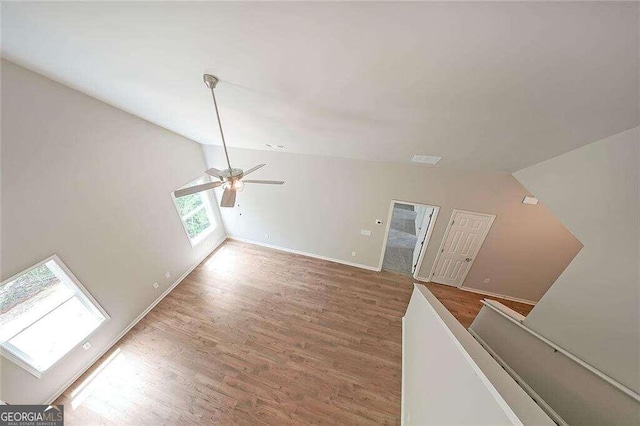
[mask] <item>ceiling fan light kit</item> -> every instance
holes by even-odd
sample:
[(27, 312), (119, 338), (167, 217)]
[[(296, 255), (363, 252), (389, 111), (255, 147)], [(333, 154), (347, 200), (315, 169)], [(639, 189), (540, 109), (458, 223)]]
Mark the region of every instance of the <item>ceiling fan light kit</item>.
[(205, 171), (205, 173), (220, 180), (178, 190), (173, 193), (177, 197), (181, 197), (222, 186), (223, 191), (220, 207), (234, 207), (237, 193), (243, 191), (245, 183), (283, 185), (284, 181), (262, 180), (243, 180), (243, 177), (265, 166), (265, 164), (260, 164), (245, 171), (231, 166), (227, 148), (214, 91), (219, 81), (218, 77), (208, 74), (204, 74), (203, 79), (204, 83), (211, 91), (218, 125), (222, 141), (228, 168), (223, 170), (212, 168)]

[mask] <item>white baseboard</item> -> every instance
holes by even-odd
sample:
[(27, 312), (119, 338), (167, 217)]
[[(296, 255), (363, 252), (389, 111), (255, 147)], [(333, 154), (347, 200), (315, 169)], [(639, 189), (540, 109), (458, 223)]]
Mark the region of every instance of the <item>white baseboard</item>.
[[(526, 304), (530, 305), (535, 306), (537, 302), (496, 293), (490, 292), (485, 291), (463, 286), (459, 287), (451, 286), (452, 287), (457, 288), (461, 290), (489, 296), (494, 297), (500, 298), (512, 301)], [(413, 278), (418, 281), (427, 283), (432, 282), (429, 278), (417, 277)], [(439, 284), (442, 285), (448, 285), (446, 284)]]
[(213, 244), (211, 249), (201, 256), (178, 278), (148, 307), (137, 317), (120, 333), (107, 345), (107, 347), (94, 356), (79, 372), (70, 379), (48, 399), (42, 404), (47, 405), (52, 403), (70, 386), (96, 362), (109, 350), (147, 314), (163, 299), (188, 275), (208, 256), (226, 240), (226, 235), (223, 235), (220, 239)]
[(248, 243), (264, 247), (286, 252), (305, 256), (337, 263), (372, 271), (380, 272), (379, 268), (358, 263), (345, 261), (340, 259), (332, 258), (311, 253), (283, 247), (243, 238), (234, 236), (228, 236), (229, 239)]
[(548, 415), (560, 426), (568, 426), (568, 425), (548, 403), (533, 390), (515, 371), (472, 329), (469, 327), (468, 331), (481, 345), (505, 370), (545, 412)]
[(489, 292), (472, 288), (461, 286), (459, 289), (466, 291), (485, 295), (504, 299), (512, 301), (530, 305), (535, 306), (537, 302), (532, 301), (524, 299), (513, 297), (501, 294)]

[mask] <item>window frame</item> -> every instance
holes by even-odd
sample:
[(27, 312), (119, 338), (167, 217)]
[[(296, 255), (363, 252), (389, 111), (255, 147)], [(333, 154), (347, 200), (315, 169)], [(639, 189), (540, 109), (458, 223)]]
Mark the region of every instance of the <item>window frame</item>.
[[(213, 204), (207, 190), (199, 193), (204, 198), (202, 206), (195, 209), (184, 216), (181, 215), (179, 207), (177, 203), (177, 198), (174, 191), (171, 192), (171, 197), (179, 219), (185, 232), (185, 234), (192, 248), (195, 247), (203, 241), (218, 228), (219, 224), (215, 214)], [(196, 214), (200, 209), (205, 209), (211, 224), (211, 226), (192, 239), (189, 235), (186, 222), (186, 219)], [(179, 189), (196, 185), (212, 182), (212, 179), (205, 176), (201, 176), (180, 187)]]
[[(0, 284), (2, 286), (12, 281), (53, 260), (56, 265), (60, 270), (68, 279), (69, 283), (75, 286), (74, 295), (62, 302), (42, 316), (9, 338), (4, 342), (0, 342), (0, 354), (22, 368), (34, 375), (35, 377), (40, 378), (55, 366), (67, 356), (74, 351), (90, 338), (112, 318), (109, 315), (69, 269), (56, 253), (45, 259), (10, 277), (2, 281)], [(74, 297), (75, 297), (88, 309), (92, 311), (96, 311), (105, 318), (91, 332), (84, 336), (55, 361), (45, 369), (41, 370), (34, 365), (38, 364), (30, 357), (19, 349), (8, 342), (50, 314), (55, 311)]]

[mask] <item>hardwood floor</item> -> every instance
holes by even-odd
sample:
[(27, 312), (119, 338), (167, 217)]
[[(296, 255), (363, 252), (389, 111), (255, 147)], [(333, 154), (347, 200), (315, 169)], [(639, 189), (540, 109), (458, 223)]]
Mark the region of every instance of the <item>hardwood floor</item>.
[[(214, 424), (400, 424), (401, 321), (410, 297), (413, 280), (409, 277), (386, 272), (379, 273), (228, 240), (197, 268), (55, 402), (64, 405), (67, 425)], [(428, 284), (430, 289), (466, 327), (477, 313), (483, 296), (436, 284)], [(508, 304), (521, 313), (530, 306)]]
[(515, 311), (525, 316), (533, 309), (532, 305), (507, 300), (500, 298), (464, 291), (454, 287), (433, 283), (420, 283), (425, 285), (465, 328), (469, 327), (479, 312), (482, 306), (481, 301), (485, 299), (497, 300)]

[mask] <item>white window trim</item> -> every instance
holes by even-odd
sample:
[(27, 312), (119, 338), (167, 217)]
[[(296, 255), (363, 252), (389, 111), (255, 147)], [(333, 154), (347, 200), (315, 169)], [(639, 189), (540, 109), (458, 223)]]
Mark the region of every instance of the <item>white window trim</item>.
[[(110, 315), (106, 312), (56, 254), (54, 254), (49, 257), (30, 267), (14, 275), (0, 283), (1, 286), (13, 280), (50, 261), (54, 260), (56, 264), (64, 274), (66, 274), (77, 289), (77, 293), (80, 293), (86, 300), (81, 297), (78, 300), (91, 310), (97, 310), (105, 319), (91, 332), (85, 336), (75, 345), (53, 363), (44, 370), (39, 370), (28, 362), (29, 360), (36, 364), (30, 357), (9, 343), (10, 338), (6, 342), (0, 343), (0, 354), (35, 376), (35, 377), (40, 378), (72, 352), (78, 348), (98, 330), (111, 319)], [(41, 317), (37, 320), (14, 335), (14, 337), (22, 332), (55, 310), (70, 299), (68, 299)], [(87, 300), (91, 303), (87, 304)]]
[[(216, 216), (214, 212), (211, 199), (206, 190), (200, 194), (205, 198), (202, 206), (195, 209), (184, 216), (181, 216), (174, 192), (172, 190), (171, 196), (176, 212), (184, 230), (187, 238), (192, 248), (194, 248), (208, 237), (213, 232), (218, 229), (219, 224)], [(190, 217), (203, 208), (207, 210), (211, 222), (211, 226), (195, 237), (191, 239), (186, 224), (186, 219)], [(182, 186), (181, 188), (194, 184), (201, 180), (202, 180), (202, 184), (210, 182), (212, 180), (205, 177), (199, 177)]]

